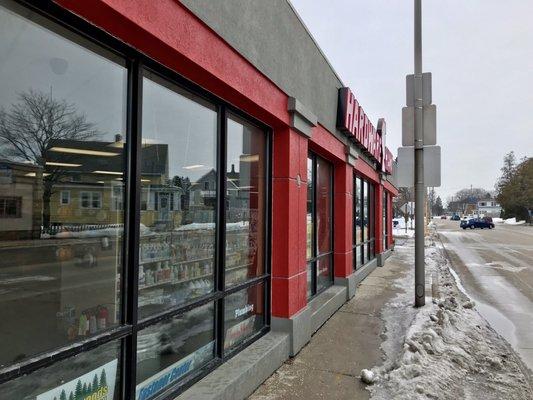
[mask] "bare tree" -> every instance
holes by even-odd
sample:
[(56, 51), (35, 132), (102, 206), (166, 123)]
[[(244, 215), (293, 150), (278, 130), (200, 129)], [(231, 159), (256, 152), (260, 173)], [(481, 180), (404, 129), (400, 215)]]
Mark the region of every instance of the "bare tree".
[[(54, 142), (58, 140), (75, 140), (82, 141), (97, 137), (98, 133), (93, 124), (87, 121), (86, 117), (83, 113), (79, 113), (76, 106), (63, 100), (54, 99), (51, 95), (38, 91), (31, 90), (19, 94), (19, 101), (11, 106), (9, 110), (0, 109), (0, 155), (13, 161), (29, 162), (45, 169), (46, 159), (46, 153)], [(48, 228), (50, 224), (50, 201), (54, 185), (60, 178), (62, 174), (61, 169), (47, 167), (45, 177), (43, 174), (43, 227)]]

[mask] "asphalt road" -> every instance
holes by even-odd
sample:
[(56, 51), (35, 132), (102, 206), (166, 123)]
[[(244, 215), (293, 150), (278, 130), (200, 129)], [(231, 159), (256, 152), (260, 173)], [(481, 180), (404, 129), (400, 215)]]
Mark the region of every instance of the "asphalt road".
[(497, 224), (495, 229), (460, 229), (458, 221), (442, 220), (435, 220), (440, 237), (464, 289), (476, 302), (476, 307), (483, 316), (502, 336), (508, 340), (521, 356), (526, 364), (533, 370), (533, 226), (514, 226)]

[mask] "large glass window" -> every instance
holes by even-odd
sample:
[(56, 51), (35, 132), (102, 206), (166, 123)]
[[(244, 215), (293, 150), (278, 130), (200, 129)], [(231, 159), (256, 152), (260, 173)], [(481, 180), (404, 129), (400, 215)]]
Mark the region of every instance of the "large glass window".
[[(143, 113), (141, 165), (141, 187), (146, 199), (146, 207), (140, 213), (139, 272), (139, 313), (141, 318), (190, 301), (213, 291), (214, 284), (216, 200), (218, 175), (216, 165), (217, 125), (217, 112), (215, 107), (154, 75), (146, 72), (143, 84)], [(209, 185), (209, 190), (205, 189), (205, 184)]]
[(308, 178), (307, 235), (308, 250), (307, 254), (308, 268), (308, 297), (313, 296), (331, 284), (333, 279), (333, 250), (332, 217), (333, 169), (332, 165), (325, 160), (311, 153), (308, 158)]
[(383, 249), (388, 249), (388, 238), (389, 234), (388, 217), (388, 205), (389, 197), (388, 193), (384, 189), (383, 193), (382, 216), (382, 221), (383, 243)]
[[(0, 0), (0, 208), (0, 354), (0, 399), (105, 399), (132, 398), (148, 400), (176, 394), (208, 369), (212, 368), (268, 330), (267, 317), (269, 311), (268, 224), (269, 136), (265, 126), (144, 57), (135, 50), (121, 45), (122, 57), (81, 35), (85, 25), (76, 26), (76, 33), (10, 0)], [(117, 41), (103, 33), (100, 39), (110, 45)], [(326, 225), (331, 213), (320, 216)], [(45, 11), (55, 15), (54, 7)]]
[(375, 189), (374, 185), (370, 182), (368, 182), (368, 201), (367, 205), (368, 209), (368, 214), (367, 221), (368, 231), (367, 248), (366, 246), (368, 261), (369, 261), (375, 258), (375, 217), (376, 213), (375, 204)]
[[(227, 354), (265, 328), (265, 285), (261, 283), (249, 287), (250, 280), (265, 276), (267, 143), (265, 131), (236, 114), (226, 112), (224, 135), (220, 136), (219, 116), (220, 108), (146, 70), (143, 82), (143, 113), (141, 167), (141, 184), (138, 305), (140, 318), (145, 320), (168, 310), (175, 310), (199, 301), (217, 293), (243, 284), (243, 288), (207, 306), (203, 305), (143, 330), (139, 333), (137, 356), (137, 394), (140, 399), (149, 399), (180, 382), (214, 357)], [(215, 320), (221, 325), (225, 336), (216, 338)], [(226, 151), (221, 160), (217, 157), (217, 147), (223, 144)], [(225, 310), (224, 318), (215, 319), (216, 309)], [(215, 276), (223, 276), (223, 280), (214, 281)], [(221, 178), (219, 173), (221, 167), (225, 172)], [(223, 251), (218, 246), (220, 242), (224, 243)]]
[(262, 130), (234, 115), (230, 115), (227, 120), (226, 200), (226, 229), (225, 233), (226, 243), (225, 281), (228, 286), (244, 282), (248, 279), (263, 275), (265, 271), (264, 259), (266, 196), (266, 136)]
[(358, 268), (375, 258), (375, 203), (374, 199), (375, 193), (374, 185), (369, 181), (356, 175), (354, 178), (354, 200), (353, 209), (354, 220), (353, 222), (355, 239), (353, 244), (354, 260), (354, 269)]
[[(122, 193), (125, 164), (127, 71), (124, 60), (63, 29), (39, 16), (11, 2), (0, 1), (0, 170), (0, 344), (0, 367), (16, 362), (22, 362), (43, 352), (85, 340), (120, 324), (122, 296), (120, 289), (121, 253), (123, 231), (123, 211), (113, 209), (110, 201), (113, 188)], [(20, 394), (0, 398), (26, 398), (24, 393), (37, 393), (46, 388), (40, 383), (32, 381), (30, 390), (22, 383)], [(74, 374), (71, 368), (63, 368), (50, 382), (68, 381)], [(79, 371), (91, 370), (99, 366), (96, 360), (90, 364), (80, 366)], [(27, 382), (30, 378), (21, 378), (19, 382)]]

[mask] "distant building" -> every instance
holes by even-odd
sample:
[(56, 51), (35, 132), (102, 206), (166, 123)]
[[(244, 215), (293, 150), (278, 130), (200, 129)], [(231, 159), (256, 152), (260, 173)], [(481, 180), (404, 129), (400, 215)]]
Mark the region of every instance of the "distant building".
[(492, 199), (485, 199), (477, 201), (477, 207), (476, 212), (480, 215), (491, 217), (500, 217), (501, 211), (502, 209), (499, 203)]

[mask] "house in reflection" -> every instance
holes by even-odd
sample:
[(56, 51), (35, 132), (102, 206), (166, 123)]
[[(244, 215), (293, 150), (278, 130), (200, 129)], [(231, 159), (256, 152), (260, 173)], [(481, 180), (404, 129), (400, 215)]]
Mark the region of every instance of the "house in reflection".
[[(124, 178), (123, 173), (125, 169), (124, 146), (121, 136), (117, 135), (114, 142), (65, 140), (54, 140), (46, 154), (45, 171), (52, 180), (53, 188), (50, 200), (50, 221), (53, 226), (78, 225), (102, 225), (123, 223), (124, 195)], [(147, 226), (166, 228), (181, 224), (181, 197), (184, 190), (174, 185), (168, 174), (168, 144), (144, 144), (142, 148), (141, 181), (142, 186), (141, 197), (141, 223)]]
[(196, 182), (191, 182), (188, 197), (188, 208), (187, 221), (184, 223), (199, 222), (212, 222), (214, 219), (214, 213), (216, 209), (217, 177), (216, 170), (212, 169), (195, 181)]
[(42, 177), (43, 173), (41, 168), (32, 164), (20, 163), (0, 159), (0, 240), (19, 240), (36, 239), (40, 237), (40, 233), (42, 221)]

